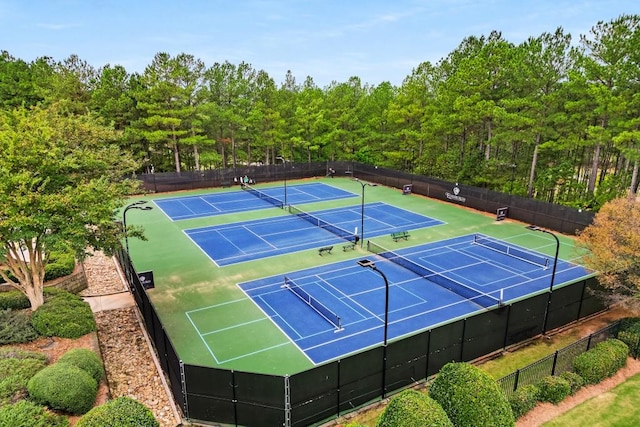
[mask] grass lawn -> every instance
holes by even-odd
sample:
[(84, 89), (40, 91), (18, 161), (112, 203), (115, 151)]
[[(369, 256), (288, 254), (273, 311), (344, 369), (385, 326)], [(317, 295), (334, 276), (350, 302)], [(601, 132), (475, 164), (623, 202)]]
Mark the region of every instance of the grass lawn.
[(573, 426), (578, 427), (588, 425), (591, 427), (617, 426), (615, 427), (637, 426), (640, 422), (640, 406), (637, 404), (640, 393), (640, 375), (635, 375), (625, 382), (611, 390), (587, 401), (549, 422), (543, 425), (549, 427), (556, 426), (569, 427)]

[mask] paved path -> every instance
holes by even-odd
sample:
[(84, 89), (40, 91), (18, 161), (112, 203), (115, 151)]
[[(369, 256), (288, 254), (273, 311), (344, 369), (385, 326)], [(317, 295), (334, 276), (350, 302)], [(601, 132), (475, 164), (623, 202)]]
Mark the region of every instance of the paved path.
[(103, 311), (134, 306), (135, 302), (130, 292), (126, 291), (108, 295), (84, 297), (83, 300), (90, 304), (93, 312)]

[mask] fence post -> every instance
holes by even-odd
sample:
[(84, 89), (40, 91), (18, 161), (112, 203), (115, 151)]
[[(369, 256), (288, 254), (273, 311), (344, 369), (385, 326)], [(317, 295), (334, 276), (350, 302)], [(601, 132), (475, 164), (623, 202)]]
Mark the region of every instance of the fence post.
[(520, 369), (519, 369), (515, 371), (514, 385), (513, 390), (514, 392), (518, 390), (517, 389), (519, 379)]
[(555, 374), (556, 367), (557, 363), (558, 355), (559, 353), (557, 349), (554, 354), (554, 357), (552, 366), (551, 375), (554, 376)]
[(594, 334), (590, 334), (588, 338), (587, 343), (586, 349), (589, 350), (591, 347), (591, 342), (593, 335)]

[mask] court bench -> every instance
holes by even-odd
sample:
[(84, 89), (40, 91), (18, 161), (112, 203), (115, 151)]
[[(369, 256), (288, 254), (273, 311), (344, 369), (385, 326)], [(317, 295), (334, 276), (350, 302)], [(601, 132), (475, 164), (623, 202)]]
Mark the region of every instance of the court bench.
[(343, 246), (343, 251), (345, 252), (349, 250), (354, 250), (356, 245), (356, 243), (351, 241), (344, 245)]
[(407, 231), (400, 231), (396, 232), (390, 233), (393, 240), (397, 242), (400, 238), (401, 239), (407, 240), (410, 235), (409, 234)]
[(333, 246), (329, 246), (325, 247), (319, 248), (318, 252), (320, 256), (321, 256), (326, 253), (331, 254), (331, 252), (333, 248)]

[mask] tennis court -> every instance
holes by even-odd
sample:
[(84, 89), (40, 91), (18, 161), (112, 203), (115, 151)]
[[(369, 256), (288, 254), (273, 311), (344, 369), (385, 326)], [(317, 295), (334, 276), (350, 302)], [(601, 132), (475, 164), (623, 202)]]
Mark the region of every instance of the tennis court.
[(344, 244), (345, 240), (352, 240), (364, 222), (365, 239), (401, 230), (410, 230), (444, 224), (441, 221), (381, 202), (376, 202), (364, 205), (364, 220), (362, 215), (363, 207), (358, 205), (316, 211), (307, 213), (293, 206), (287, 208), (293, 214), (264, 219), (190, 229), (184, 230), (185, 234), (218, 266), (222, 266), (324, 246)]
[[(389, 283), (388, 340), (394, 339), (521, 298), (548, 288), (551, 272), (547, 256), (509, 242), (474, 234), (393, 251), (378, 246), (372, 250), (379, 253), (367, 256), (386, 277)], [(220, 347), (220, 338), (232, 330), (239, 332), (253, 322), (220, 325), (216, 330), (211, 322), (197, 319), (222, 319), (225, 312), (245, 307), (251, 300), (313, 363), (318, 364), (378, 345), (383, 341), (385, 309), (385, 282), (375, 270), (360, 267), (354, 259), (238, 284), (248, 298), (200, 309), (187, 315), (218, 364), (244, 357), (243, 353)], [(559, 259), (556, 272), (557, 283), (577, 279), (588, 274), (584, 267)], [(258, 316), (255, 321), (265, 321)]]
[(245, 190), (212, 193), (201, 195), (154, 199), (153, 202), (173, 221), (264, 209), (271, 208), (275, 206), (282, 207), (286, 198), (287, 203), (296, 204), (303, 204), (321, 201), (335, 200), (358, 196), (353, 193), (322, 183), (306, 183), (286, 186), (286, 191), (283, 186), (256, 189), (247, 185)]

